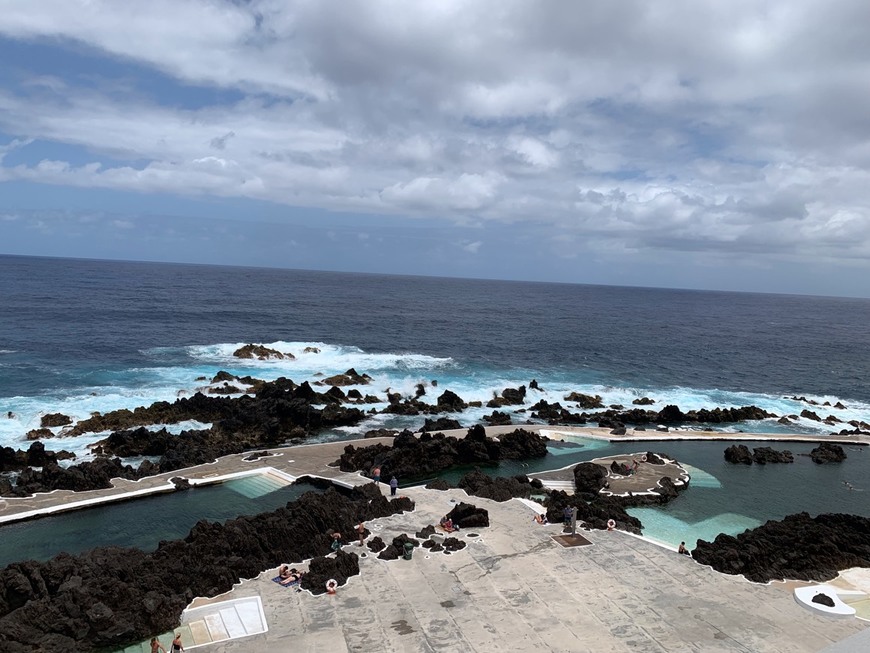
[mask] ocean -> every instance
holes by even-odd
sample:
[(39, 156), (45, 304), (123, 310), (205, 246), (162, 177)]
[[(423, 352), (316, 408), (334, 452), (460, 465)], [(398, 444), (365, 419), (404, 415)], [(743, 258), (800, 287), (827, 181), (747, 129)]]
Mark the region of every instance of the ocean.
[[(602, 395), (604, 403), (630, 406), (633, 399), (650, 396), (656, 409), (674, 403), (684, 410), (753, 404), (782, 416), (812, 409), (821, 417), (870, 421), (870, 300), (839, 298), (340, 273), (192, 265), (0, 256), (0, 446), (26, 447), (25, 433), (39, 426), (42, 414), (60, 412), (80, 420), (93, 412), (140, 406), (197, 392), (219, 370), (267, 379), (284, 376), (302, 383), (353, 368), (374, 378), (363, 391), (385, 397), (386, 389), (411, 394), (423, 382), (430, 403), (447, 388), (468, 401), (486, 401), (503, 389), (537, 381), (542, 390), (529, 392), (528, 401), (561, 401), (571, 391)], [(729, 425), (721, 430), (826, 434), (841, 429), (803, 418), (787, 428), (772, 420)], [(417, 426), (421, 420), (376, 414), (357, 427), (324, 434), (324, 439), (353, 437), (371, 428)], [(291, 360), (240, 360), (231, 354), (245, 343), (261, 343), (296, 356)], [(45, 439), (46, 447), (84, 453), (93, 436)], [(459, 420), (469, 426), (493, 409), (469, 409)], [(844, 408), (808, 405), (792, 395), (832, 405), (841, 402)], [(320, 353), (302, 353), (311, 346)]]
[[(506, 388), (539, 382), (527, 395), (527, 407), (541, 399), (560, 403), (572, 391), (601, 395), (604, 403), (632, 407), (632, 399), (652, 397), (654, 410), (673, 403), (683, 410), (754, 405), (783, 416), (811, 409), (821, 416), (870, 422), (870, 300), (816, 297), (357, 274), (247, 268), (0, 256), (0, 446), (27, 448), (26, 432), (39, 427), (42, 415), (59, 412), (81, 420), (92, 413), (174, 400), (202, 389), (219, 370), (271, 380), (281, 376), (311, 382), (352, 368), (373, 378), (361, 391), (385, 399), (387, 390), (412, 395), (422, 383), (429, 403), (448, 388), (467, 401), (486, 401)], [(721, 442), (651, 444), (689, 465), (693, 480), (687, 493), (664, 508), (631, 509), (644, 522), (646, 537), (668, 544), (741, 531), (798, 511), (870, 513), (864, 492), (870, 489), (865, 447), (848, 447), (848, 460), (838, 466), (816, 466), (805, 457), (812, 445), (791, 443), (798, 458), (795, 465), (744, 468), (723, 462)], [(87, 528), (97, 539), (74, 535), (40, 548), (42, 524), (4, 527), (3, 563), (23, 557), (49, 557), (53, 551), (106, 544), (103, 527)], [(490, 473), (511, 474), (560, 467), (598, 456), (640, 450), (641, 445), (572, 438), (579, 449), (552, 448), (545, 460), (503, 465)], [(716, 426), (717, 430), (784, 434), (798, 432), (824, 436), (841, 428), (803, 418), (785, 427), (774, 419)], [(357, 426), (321, 433), (319, 440), (349, 439), (375, 428), (420, 427), (423, 418), (375, 414)], [(113, 507), (104, 513), (60, 515), (46, 527), (79, 534), (90, 520), (119, 521)], [(47, 448), (72, 450), (84, 461), (99, 433), (67, 438), (55, 427), (56, 437), (43, 440)], [(294, 355), (293, 359), (258, 361), (235, 358), (232, 352), (246, 343), (259, 343)], [(472, 408), (457, 417), (465, 427), (478, 422), (493, 409)], [(125, 509), (147, 516), (148, 502), (134, 502)], [(118, 536), (130, 546), (146, 546), (124, 531)], [(173, 431), (207, 425), (185, 423), (168, 427)], [(515, 424), (528, 420), (528, 412), (514, 415)], [(192, 503), (188, 511), (195, 522), (199, 509)]]

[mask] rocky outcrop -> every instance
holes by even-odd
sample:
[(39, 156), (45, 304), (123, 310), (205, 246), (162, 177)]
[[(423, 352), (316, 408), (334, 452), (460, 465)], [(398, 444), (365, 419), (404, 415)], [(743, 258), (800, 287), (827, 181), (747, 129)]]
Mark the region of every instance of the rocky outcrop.
[(589, 501), (598, 495), (599, 491), (608, 485), (607, 478), (608, 474), (606, 468), (600, 465), (590, 462), (583, 462), (574, 467), (573, 473), (576, 493)]
[(413, 503), (406, 498), (389, 501), (372, 485), (345, 492), (331, 489), (322, 494), (308, 493), (278, 511), (216, 523), (200, 521), (183, 540), (162, 542), (154, 553), (115, 547), (99, 548), (78, 556), (62, 554), (47, 562), (29, 561), (11, 564), (0, 572), (0, 641), (3, 651), (41, 651), (48, 653), (105, 648), (117, 649), (177, 626), (181, 612), (195, 596), (215, 596), (227, 591), (242, 578), (252, 578), (282, 561), (293, 562), (314, 558), (303, 586), (314, 592), (325, 591), (325, 578), (334, 578), (341, 583), (359, 570), (355, 555), (341, 552), (325, 560), (317, 559), (330, 553), (330, 529), (350, 533), (356, 523), (413, 509)]
[(777, 451), (769, 447), (753, 448), (752, 460), (757, 464), (763, 465), (770, 463), (794, 463), (794, 458), (793, 453), (787, 450)]
[(509, 477), (492, 477), (478, 470), (465, 475), (459, 482), (458, 487), (464, 490), (471, 495), (489, 499), (499, 502), (503, 502), (515, 497), (522, 498), (529, 498), (533, 488), (527, 476)]
[(601, 396), (597, 395), (588, 395), (577, 392), (572, 392), (564, 397), (563, 400), (577, 403), (580, 408), (587, 409), (595, 409), (604, 407)]
[(372, 379), (369, 375), (365, 374), (359, 375), (354, 368), (350, 368), (345, 373), (332, 376), (317, 382), (317, 385), (343, 386), (356, 385), (365, 385), (370, 383)]
[(424, 424), (419, 431), (424, 432), (432, 432), (448, 430), (458, 430), (462, 428), (460, 422), (454, 419), (443, 417), (435, 419), (425, 419)]
[(248, 344), (239, 348), (233, 352), (233, 356), (243, 359), (251, 359), (255, 358), (260, 360), (279, 359), (288, 359), (293, 360), (295, 357), (290, 353), (283, 353), (277, 350), (258, 344)]
[(727, 462), (734, 464), (739, 464), (752, 465), (752, 455), (749, 450), (745, 445), (733, 445), (725, 449), (724, 457)]
[(47, 428), (67, 426), (72, 423), (72, 419), (67, 415), (60, 413), (52, 413), (41, 416), (40, 425), (43, 428)]
[(642, 397), (632, 400), (632, 405), (652, 405), (656, 401), (648, 397)]
[(837, 463), (842, 462), (847, 456), (842, 446), (831, 443), (820, 443), (818, 447), (814, 448), (810, 453), (811, 458), (816, 464)]
[(17, 450), (7, 447), (0, 448), (0, 472), (20, 471), (30, 467), (41, 467), (45, 465), (56, 464), (60, 460), (75, 458), (75, 454), (64, 450), (57, 452), (46, 450), (42, 442), (36, 441), (31, 444), (27, 450)]
[(777, 451), (769, 447), (762, 447), (754, 448), (751, 454), (749, 449), (744, 445), (732, 445), (725, 450), (724, 454), (725, 460), (733, 464), (741, 464), (750, 465), (754, 463), (761, 465), (777, 463), (794, 463), (794, 457), (789, 450)]
[(861, 516), (842, 514), (823, 514), (813, 518), (807, 513), (791, 515), (780, 521), (772, 521), (736, 536), (719, 534), (713, 542), (699, 541), (692, 553), (694, 559), (724, 573), (744, 576), (754, 582), (767, 582), (771, 580), (784, 580), (825, 581), (833, 579), (842, 570), (853, 567), (870, 567), (870, 519)]
[(569, 495), (562, 491), (551, 491), (544, 503), (547, 510), (547, 520), (552, 523), (563, 523), (563, 511), (566, 506), (575, 507), (577, 511), (577, 520), (578, 528), (582, 525), (595, 529), (606, 530), (608, 520), (613, 519), (616, 523), (618, 529), (623, 530), (637, 534), (641, 534), (642, 525), (639, 520), (629, 515), (625, 510), (624, 499), (611, 497), (596, 497), (593, 501), (588, 502), (578, 495)]
[(359, 448), (349, 444), (336, 464), (343, 471), (368, 471), (377, 465), (381, 468), (383, 477), (395, 476), (400, 479), (432, 476), (455, 465), (478, 465), (494, 463), (504, 459), (522, 459), (546, 456), (546, 439), (536, 433), (518, 429), (510, 433), (500, 435), (497, 439), (487, 438), (484, 427), (477, 425), (469, 429), (465, 437), (461, 439), (439, 433), (424, 433), (418, 438), (408, 431), (403, 432), (394, 438), (392, 447), (379, 444)]
[(494, 411), (489, 415), (484, 415), (483, 419), (489, 426), (503, 426), (510, 425), (512, 422), (510, 415), (504, 412), (498, 411)]
[(454, 507), (446, 516), (461, 529), (489, 527), (489, 522), (488, 511), (471, 504), (461, 502)]

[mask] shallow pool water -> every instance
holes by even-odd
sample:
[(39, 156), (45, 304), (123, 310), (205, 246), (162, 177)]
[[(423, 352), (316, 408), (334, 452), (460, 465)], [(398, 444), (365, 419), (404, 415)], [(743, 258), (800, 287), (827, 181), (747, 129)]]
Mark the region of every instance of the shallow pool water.
[[(505, 461), (496, 466), (481, 469), (492, 475), (507, 476), (560, 468), (593, 458), (645, 451), (661, 453), (684, 464), (693, 477), (688, 489), (668, 505), (651, 508), (632, 508), (627, 511), (642, 520), (645, 537), (676, 547), (682, 540), (692, 549), (698, 539), (712, 540), (719, 532), (735, 535), (772, 519), (781, 519), (787, 515), (805, 511), (813, 515), (830, 512), (850, 513), (870, 517), (870, 447), (846, 446), (847, 460), (838, 464), (817, 465), (807, 456), (816, 443), (742, 441), (749, 448), (768, 446), (778, 450), (789, 449), (795, 456), (794, 464), (734, 465), (724, 461), (724, 449), (735, 443), (728, 441), (676, 441), (633, 443), (614, 443), (588, 438), (572, 438), (570, 443), (551, 447), (547, 457), (531, 462)], [(474, 466), (445, 473), (441, 477), (455, 483)]]
[(277, 509), (296, 499), (307, 491), (321, 491), (304, 482), (280, 487), (263, 485), (258, 478), (241, 478), (213, 485), (88, 508), (0, 526), (0, 567), (22, 560), (47, 560), (61, 552), (75, 554), (100, 546), (133, 547), (148, 551), (154, 550), (160, 541), (184, 538), (198, 521), (205, 520), (222, 522), (242, 515), (250, 515)]

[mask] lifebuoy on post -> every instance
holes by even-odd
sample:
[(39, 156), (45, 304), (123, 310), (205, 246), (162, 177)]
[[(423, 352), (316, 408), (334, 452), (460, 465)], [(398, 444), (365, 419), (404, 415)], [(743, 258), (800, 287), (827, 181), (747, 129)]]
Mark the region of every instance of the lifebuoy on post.
[(336, 594), (336, 589), (338, 585), (337, 581), (333, 579), (329, 579), (325, 584), (327, 590), (327, 594), (332, 595)]
[(612, 518), (607, 520), (607, 530), (610, 531), (614, 530), (615, 526), (616, 527), (616, 523)]
[(646, 454), (643, 454), (640, 458), (641, 462), (645, 462), (647, 461), (647, 457)]

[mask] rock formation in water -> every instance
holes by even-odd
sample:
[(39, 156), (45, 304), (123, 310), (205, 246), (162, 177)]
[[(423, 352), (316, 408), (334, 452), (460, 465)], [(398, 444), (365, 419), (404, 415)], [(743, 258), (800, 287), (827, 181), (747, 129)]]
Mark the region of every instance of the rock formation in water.
[(724, 573), (744, 576), (755, 583), (786, 579), (812, 581), (825, 581), (833, 579), (840, 571), (853, 567), (870, 567), (870, 519), (861, 516), (842, 514), (823, 514), (813, 518), (807, 513), (799, 513), (778, 521), (770, 521), (759, 527), (735, 536), (719, 534), (712, 543), (700, 540), (692, 553), (694, 559)]
[[(173, 402), (159, 402), (132, 411), (124, 409), (92, 417), (77, 423), (69, 430), (73, 434), (110, 430), (114, 431), (94, 448), (96, 460), (64, 469), (50, 463), (40, 471), (24, 469), (15, 486), (0, 484), (0, 494), (20, 496), (57, 489), (85, 490), (109, 487), (109, 478), (118, 477), (133, 480), (157, 473), (161, 473), (210, 462), (221, 456), (284, 444), (289, 440), (305, 438), (326, 428), (356, 425), (367, 416), (359, 408), (342, 406), (342, 399), (330, 391), (326, 393), (315, 392), (307, 382), (299, 385), (283, 377), (271, 382), (255, 382), (254, 395), (235, 398), (206, 396), (200, 393)], [(140, 425), (176, 423), (187, 419), (213, 424), (210, 429), (185, 431), (176, 435), (165, 430), (151, 431)], [(114, 457), (143, 457), (159, 457), (157, 464), (146, 461), (135, 469)], [(4, 469), (21, 469), (10, 465), (19, 457), (4, 450), (0, 457)]]
[(769, 447), (762, 447), (754, 448), (751, 454), (748, 447), (744, 445), (733, 445), (725, 449), (724, 456), (725, 460), (733, 464), (741, 464), (750, 465), (754, 463), (761, 465), (777, 463), (794, 463), (794, 457), (789, 450), (777, 451)]
[(846, 454), (842, 446), (831, 443), (821, 443), (809, 453), (812, 461), (818, 464), (835, 463), (841, 462), (847, 458)]
[(395, 476), (400, 479), (428, 477), (457, 465), (494, 463), (506, 459), (526, 459), (546, 456), (546, 438), (538, 434), (520, 429), (492, 438), (487, 437), (483, 426), (477, 425), (468, 430), (464, 438), (458, 438), (440, 433), (423, 433), (419, 438), (406, 431), (396, 436), (391, 447), (380, 443), (364, 447), (347, 446), (339, 460), (335, 463), (343, 471), (369, 471), (376, 466), (380, 466), (382, 477)]
[(149, 553), (134, 549), (105, 546), (77, 556), (61, 554), (47, 562), (28, 561), (11, 564), (0, 572), (0, 649), (7, 653), (40, 651), (54, 653), (110, 647), (120, 648), (177, 626), (182, 611), (195, 596), (215, 596), (231, 589), (242, 578), (252, 578), (282, 562), (296, 562), (315, 557), (301, 586), (316, 593), (325, 591), (323, 575), (344, 583), (348, 575), (358, 573), (357, 555), (341, 552), (327, 560), (316, 560), (330, 552), (331, 532), (351, 533), (358, 522), (412, 510), (413, 504), (407, 497), (390, 501), (371, 485), (349, 491), (329, 490), (322, 494), (308, 493), (277, 511), (230, 520), (224, 523), (198, 522), (185, 539), (161, 542), (156, 551)]

